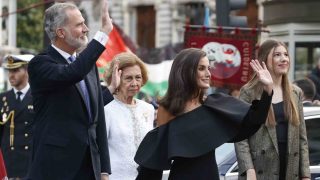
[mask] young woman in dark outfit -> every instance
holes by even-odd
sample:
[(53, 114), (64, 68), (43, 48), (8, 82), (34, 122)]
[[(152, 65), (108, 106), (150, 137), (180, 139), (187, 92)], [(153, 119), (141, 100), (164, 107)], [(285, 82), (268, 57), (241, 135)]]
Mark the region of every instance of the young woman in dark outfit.
[(218, 171), (215, 159), (215, 148), (226, 142), (233, 142), (243, 140), (256, 132), (262, 123), (264, 123), (267, 116), (271, 101), (272, 95), (273, 81), (264, 63), (261, 66), (258, 61), (251, 61), (251, 66), (258, 75), (261, 83), (265, 85), (260, 101), (254, 101), (251, 105), (230, 96), (223, 94), (212, 94), (205, 98), (204, 93), (210, 86), (211, 75), (210, 70), (209, 61), (204, 52), (198, 49), (191, 48), (181, 51), (174, 60), (169, 77), (169, 85), (167, 93), (161, 101), (158, 113), (158, 127), (148, 133), (140, 145), (135, 157), (135, 161), (140, 165), (139, 173), (136, 179), (141, 180), (154, 180), (161, 179), (162, 171), (170, 169), (169, 180), (219, 180)]

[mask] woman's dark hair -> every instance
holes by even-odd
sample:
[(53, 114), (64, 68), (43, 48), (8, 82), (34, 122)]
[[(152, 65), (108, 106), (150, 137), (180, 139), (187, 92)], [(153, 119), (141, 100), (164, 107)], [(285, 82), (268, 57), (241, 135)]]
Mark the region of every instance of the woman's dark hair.
[(173, 62), (169, 76), (168, 85), (168, 89), (165, 95), (159, 103), (162, 106), (167, 110), (174, 116), (178, 115), (182, 113), (185, 107), (186, 102), (192, 98), (199, 97), (200, 102), (203, 102), (203, 98), (204, 92), (198, 87), (197, 80), (197, 72), (198, 64), (201, 59), (206, 56), (205, 52), (199, 49), (193, 48), (188, 48), (190, 49), (185, 49), (178, 53)]

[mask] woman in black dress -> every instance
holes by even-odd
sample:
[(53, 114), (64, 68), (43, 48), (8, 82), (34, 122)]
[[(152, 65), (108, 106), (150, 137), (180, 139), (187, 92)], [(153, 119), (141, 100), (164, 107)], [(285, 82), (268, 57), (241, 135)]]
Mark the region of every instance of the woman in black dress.
[(264, 123), (269, 109), (273, 92), (273, 82), (268, 70), (266, 68), (265, 64), (260, 65), (259, 61), (251, 61), (250, 65), (257, 74), (261, 83), (264, 84), (264, 90), (260, 100), (253, 101), (251, 105), (228, 95), (222, 94), (213, 94), (205, 97), (205, 92), (210, 86), (211, 77), (210, 70), (209, 61), (205, 53), (199, 49), (190, 48), (181, 51), (174, 60), (169, 77), (169, 85), (167, 93), (160, 102), (160, 106), (158, 112), (158, 127), (148, 133), (140, 145), (135, 157), (135, 161), (140, 165), (139, 169), (139, 173), (136, 179), (141, 180), (154, 180), (161, 179), (162, 171), (170, 169), (169, 180), (219, 180), (218, 171), (215, 159), (215, 148), (226, 142), (235, 142), (247, 138), (256, 132), (262, 123)]

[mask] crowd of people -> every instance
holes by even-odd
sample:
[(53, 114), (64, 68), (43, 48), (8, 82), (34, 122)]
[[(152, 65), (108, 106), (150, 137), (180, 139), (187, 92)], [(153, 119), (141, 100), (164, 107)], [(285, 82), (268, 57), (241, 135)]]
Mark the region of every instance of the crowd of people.
[(217, 147), (226, 142), (234, 142), (239, 169), (239, 179), (272, 179), (277, 180), (310, 179), (308, 144), (302, 106), (319, 106), (319, 82), (320, 63), (309, 77), (291, 82), (288, 77), (291, 62), (286, 45), (278, 40), (266, 40), (260, 45), (256, 59), (249, 63), (254, 72), (251, 80), (240, 89), (236, 89), (229, 94), (219, 93), (207, 94), (211, 82), (210, 64), (205, 52), (200, 49), (188, 48), (179, 52), (174, 59), (168, 81), (168, 89), (164, 97), (154, 104), (135, 98), (148, 80), (148, 73), (142, 59), (130, 52), (120, 53), (113, 58), (109, 67), (105, 71), (105, 82), (101, 84), (95, 63), (105, 49), (105, 45), (113, 28), (112, 21), (108, 12), (108, 2), (105, 0), (102, 9), (101, 27), (90, 42), (87, 38), (88, 28), (77, 6), (71, 3), (57, 3), (45, 10), (44, 27), (51, 43), (45, 51), (35, 56), (7, 56), (3, 67), (8, 70), (11, 90), (0, 94), (0, 105), (2, 120), (0, 128), (0, 141), (8, 177), (12, 180), (26, 179), (31, 180), (132, 180), (161, 180), (163, 171), (170, 170), (169, 180), (219, 179), (218, 170), (214, 154)]

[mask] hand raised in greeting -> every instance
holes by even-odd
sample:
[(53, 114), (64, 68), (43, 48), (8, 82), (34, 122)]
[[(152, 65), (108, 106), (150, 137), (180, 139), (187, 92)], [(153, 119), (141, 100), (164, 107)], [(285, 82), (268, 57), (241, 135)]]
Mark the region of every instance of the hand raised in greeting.
[(108, 8), (109, 8), (109, 4), (108, 4), (107, 0), (104, 0), (102, 4), (102, 14), (101, 12), (102, 19), (101, 17), (102, 21), (102, 24), (101, 31), (107, 34), (108, 34), (112, 31), (113, 27), (112, 20), (109, 15)]
[(271, 94), (273, 87), (273, 80), (268, 69), (267, 68), (265, 63), (263, 61), (262, 63), (262, 67), (258, 60), (252, 60), (250, 63), (250, 64), (252, 68), (256, 73), (258, 78), (259, 78), (259, 81), (264, 84), (264, 90), (265, 90), (269, 93), (267, 94)]

